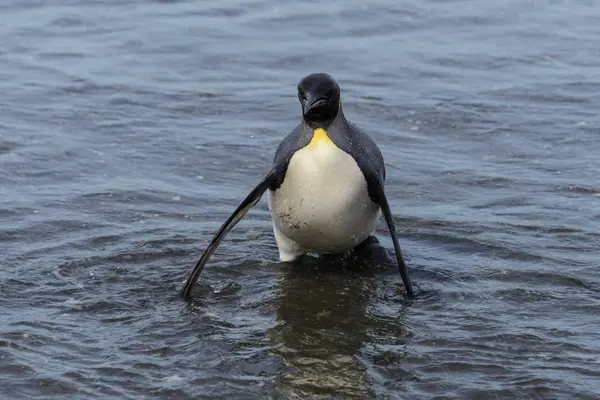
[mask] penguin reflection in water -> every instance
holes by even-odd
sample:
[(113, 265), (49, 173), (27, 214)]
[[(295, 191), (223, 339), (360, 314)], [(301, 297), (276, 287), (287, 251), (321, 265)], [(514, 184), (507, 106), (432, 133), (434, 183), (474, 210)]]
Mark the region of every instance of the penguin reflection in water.
[(281, 262), (291, 262), (308, 252), (323, 253), (341, 253), (352, 249), (371, 238), (379, 218), (382, 213), (392, 238), (398, 266), (408, 297), (413, 295), (412, 284), (399, 246), (389, 205), (384, 191), (385, 169), (382, 154), (377, 146), (369, 136), (347, 120), (343, 114), (340, 97), (340, 89), (336, 81), (328, 74), (318, 73), (303, 77), (298, 86), (298, 95), (302, 108), (303, 121), (283, 141), (276, 150), (272, 169), (250, 193), (220, 228), (203, 254), (189, 277), (183, 290), (184, 297), (189, 296), (209, 258), (226, 235), (260, 199), (267, 189), (274, 234)]

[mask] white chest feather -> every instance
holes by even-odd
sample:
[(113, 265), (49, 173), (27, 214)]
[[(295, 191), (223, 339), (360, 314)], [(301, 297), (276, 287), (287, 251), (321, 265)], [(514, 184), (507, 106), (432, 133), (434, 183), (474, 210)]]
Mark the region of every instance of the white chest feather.
[(283, 183), (275, 192), (269, 191), (269, 203), (276, 235), (283, 235), (303, 250), (321, 252), (337, 252), (347, 250), (359, 244), (373, 232), (379, 216), (379, 208), (369, 199), (366, 179), (353, 158), (327, 139), (314, 141), (309, 145), (295, 153), (290, 160)]

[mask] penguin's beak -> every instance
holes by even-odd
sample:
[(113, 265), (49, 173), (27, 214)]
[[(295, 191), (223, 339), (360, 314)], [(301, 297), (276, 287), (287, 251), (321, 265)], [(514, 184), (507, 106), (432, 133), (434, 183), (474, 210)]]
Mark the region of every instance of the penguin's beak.
[(311, 114), (319, 114), (319, 109), (326, 109), (329, 103), (329, 99), (323, 97), (319, 98), (314, 97), (309, 95), (303, 102), (303, 114), (305, 118)]

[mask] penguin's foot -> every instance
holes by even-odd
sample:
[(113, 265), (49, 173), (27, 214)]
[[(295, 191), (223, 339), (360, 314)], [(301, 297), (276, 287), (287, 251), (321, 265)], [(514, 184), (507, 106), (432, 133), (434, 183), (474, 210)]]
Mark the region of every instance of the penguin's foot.
[(381, 245), (379, 241), (375, 236), (371, 235), (358, 245), (352, 250), (352, 254), (361, 257), (379, 261), (384, 263), (389, 262), (393, 262), (393, 260), (390, 256), (386, 248)]
[(281, 262), (291, 262), (299, 258), (307, 252), (307, 250), (301, 247), (294, 241), (290, 239), (281, 233), (278, 228), (274, 224), (273, 228), (275, 237), (279, 252), (279, 257)]
[(288, 253), (279, 249), (280, 262), (292, 262), (298, 259), (303, 255), (306, 253), (302, 252), (298, 254), (299, 253)]

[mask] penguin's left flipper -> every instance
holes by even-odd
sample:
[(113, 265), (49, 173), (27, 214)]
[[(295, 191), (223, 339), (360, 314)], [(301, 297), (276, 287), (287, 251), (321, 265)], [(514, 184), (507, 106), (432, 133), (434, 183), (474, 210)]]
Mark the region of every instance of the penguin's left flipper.
[(407, 292), (407, 296), (412, 297), (413, 293), (412, 283), (408, 271), (407, 267), (404, 261), (399, 243), (395, 231), (395, 226), (387, 199), (382, 185), (377, 185), (378, 187), (377, 191), (379, 203), (381, 210), (391, 235), (394, 247), (395, 253), (401, 276)]
[(261, 181), (248, 195), (230, 216), (220, 228), (214, 236), (210, 244), (204, 252), (199, 260), (196, 264), (185, 285), (182, 292), (183, 297), (188, 298), (196, 283), (205, 265), (222, 240), (227, 234), (247, 213), (260, 199), (264, 193), (270, 186), (274, 179), (275, 171), (271, 170)]

